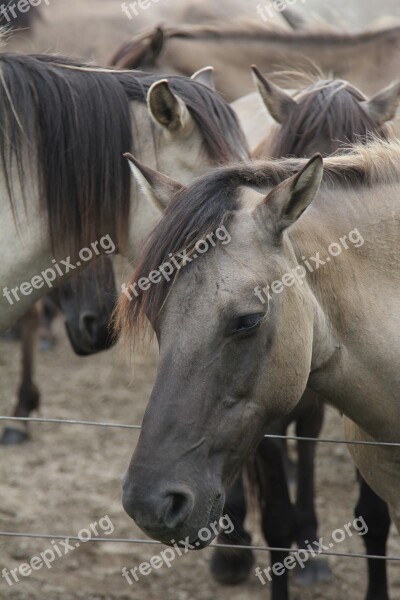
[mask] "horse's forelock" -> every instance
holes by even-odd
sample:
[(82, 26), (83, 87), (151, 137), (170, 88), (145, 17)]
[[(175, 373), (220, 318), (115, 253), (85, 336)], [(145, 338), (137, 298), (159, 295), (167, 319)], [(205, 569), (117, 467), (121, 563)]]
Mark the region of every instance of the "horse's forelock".
[(343, 146), (355, 143), (368, 141), (371, 135), (384, 139), (388, 137), (387, 129), (375, 121), (362, 105), (366, 98), (358, 89), (345, 81), (337, 80), (324, 80), (315, 83), (299, 93), (297, 103), (286, 120), (277, 132), (270, 151), (271, 156), (278, 158), (284, 156), (307, 156), (307, 150), (313, 146), (317, 152), (319, 146), (324, 145), (328, 138), (332, 145), (336, 142)]
[[(227, 225), (238, 205), (238, 195), (239, 181), (236, 167), (230, 167), (219, 169), (198, 179), (192, 186), (183, 190), (168, 207), (163, 217), (149, 237), (129, 285), (133, 287), (142, 277), (148, 277), (151, 272), (157, 270), (172, 257), (183, 251), (189, 252), (198, 241), (206, 239), (208, 234), (215, 232), (221, 225)], [(136, 288), (131, 300), (126, 296), (121, 296), (116, 315), (116, 330), (123, 328), (129, 338), (142, 331), (146, 326), (146, 318), (154, 327), (175, 277), (169, 282), (163, 279), (145, 291)], [(183, 267), (187, 271), (189, 264)]]

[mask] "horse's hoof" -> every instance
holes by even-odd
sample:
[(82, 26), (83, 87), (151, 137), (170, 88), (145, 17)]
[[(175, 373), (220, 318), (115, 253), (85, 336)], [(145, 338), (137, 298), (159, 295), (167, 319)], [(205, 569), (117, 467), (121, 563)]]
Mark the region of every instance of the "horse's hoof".
[(2, 435), (0, 439), (0, 445), (15, 445), (24, 443), (29, 440), (29, 433), (10, 427), (4, 428), (4, 430)]
[(321, 583), (331, 582), (333, 578), (332, 572), (326, 560), (319, 558), (310, 558), (308, 562), (304, 564), (304, 568), (297, 568), (294, 574), (294, 579), (297, 584), (305, 587)]
[(212, 554), (210, 567), (211, 573), (214, 579), (221, 584), (228, 585), (237, 585), (247, 580), (251, 573), (255, 561), (254, 556), (252, 551), (248, 549), (236, 549), (216, 548)]

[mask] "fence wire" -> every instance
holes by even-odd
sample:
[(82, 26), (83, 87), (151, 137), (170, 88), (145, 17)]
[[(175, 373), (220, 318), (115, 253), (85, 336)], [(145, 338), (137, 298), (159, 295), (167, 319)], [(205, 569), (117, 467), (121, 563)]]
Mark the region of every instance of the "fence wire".
[[(161, 542), (155, 540), (135, 538), (106, 538), (96, 537), (83, 540), (77, 536), (65, 536), (57, 534), (54, 535), (50, 534), (28, 533), (4, 532), (0, 532), (0, 537), (9, 537), (54, 540), (62, 540), (75, 541), (84, 543), (97, 542), (120, 543), (155, 545), (164, 546)], [(332, 552), (315, 550), (313, 553), (309, 550), (305, 549), (300, 550), (315, 556), (329, 556), (346, 557), (364, 559), (373, 559), (400, 562), (400, 556), (392, 556), (370, 555), (359, 553)], [(249, 545), (212, 543), (204, 548), (218, 548), (237, 549), (259, 551), (297, 553), (300, 549), (263, 546), (255, 546)]]
[[(11, 422), (30, 422), (42, 424), (52, 424), (86, 426), (121, 429), (141, 430), (141, 425), (67, 419), (28, 417), (0, 416), (0, 421)], [(363, 440), (354, 440), (350, 441), (337, 439), (291, 436), (272, 434), (266, 434), (264, 438), (311, 442), (317, 442), (333, 444), (360, 445), (395, 447), (400, 447), (400, 443), (390, 442), (379, 442)], [(21, 538), (82, 541), (80, 537), (68, 535), (49, 534), (26, 532), (16, 532), (0, 531), (0, 537)], [(400, 556), (391, 556), (371, 555), (360, 553), (352, 553), (321, 551), (317, 550), (313, 553), (318, 556), (333, 556), (350, 558), (382, 560), (396, 562), (400, 562)], [(215, 548), (221, 548), (276, 552), (296, 553), (299, 549), (264, 546), (259, 546), (232, 544), (211, 543), (208, 547)], [(105, 538), (95, 537), (85, 540), (85, 543), (92, 542), (125, 543), (132, 544), (163, 545), (160, 541), (136, 538)], [(309, 554), (313, 554), (308, 549), (301, 549)]]
[[(91, 426), (96, 427), (115, 428), (140, 430), (142, 426), (127, 424), (102, 422), (79, 420), (48, 418), (0, 416), (0, 421), (19, 422), (31, 422), (44, 424), (49, 423), (53, 424)], [(361, 440), (350, 440), (323, 438), (291, 436), (274, 434), (267, 434), (263, 437), (271, 439), (279, 439), (308, 442), (317, 442), (334, 444), (357, 445), (379, 446), (392, 447), (400, 447), (400, 443), (394, 442), (384, 442)]]

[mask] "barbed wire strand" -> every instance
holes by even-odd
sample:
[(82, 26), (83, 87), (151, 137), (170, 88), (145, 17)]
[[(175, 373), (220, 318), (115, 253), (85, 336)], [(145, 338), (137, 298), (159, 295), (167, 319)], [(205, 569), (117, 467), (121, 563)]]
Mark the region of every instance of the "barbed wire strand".
[[(155, 540), (135, 538), (108, 538), (95, 537), (87, 539), (76, 536), (68, 536), (47, 534), (27, 533), (5, 532), (0, 532), (0, 537), (18, 537), (38, 539), (43, 539), (71, 541), (75, 541), (81, 543), (97, 542), (141, 544), (154, 545), (165, 545), (160, 542)], [(370, 555), (359, 553), (331, 552), (315, 550), (313, 553), (306, 549), (301, 549), (308, 554), (318, 556), (322, 555), (329, 556), (345, 557), (365, 559), (373, 559), (400, 562), (400, 556), (390, 556)], [(273, 551), (280, 552), (297, 553), (299, 549), (264, 546), (238, 545), (216, 543), (212, 543), (205, 547), (210, 548), (246, 549), (258, 551)]]
[[(155, 540), (150, 540), (130, 538), (95, 538), (85, 539), (75, 536), (66, 536), (47, 534), (8, 532), (0, 532), (0, 537), (10, 537), (39, 539), (62, 540), (73, 540), (79, 543), (84, 542), (133, 543), (137, 544), (158, 545), (162, 545), (162, 543)], [(112, 428), (141, 430), (141, 425), (135, 425), (116, 423), (98, 422), (81, 420), (49, 418), (29, 417), (20, 417), (0, 416), (0, 421), (46, 423), (55, 424), (88, 426)], [(400, 443), (384, 442), (358, 441), (335, 440), (333, 439), (291, 436), (287, 436), (274, 434), (267, 434), (263, 437), (274, 439), (283, 439), (301, 441), (313, 441), (325, 443), (352, 444), (383, 446), (400, 446)], [(344, 557), (350, 558), (371, 559), (400, 562), (400, 556), (388, 556), (370, 555), (359, 553), (349, 553), (322, 551), (314, 551), (314, 555), (320, 555)], [(270, 551), (294, 553), (298, 552), (298, 549), (288, 548), (281, 548), (266, 546), (236, 545), (228, 544), (212, 543), (207, 547), (238, 549), (260, 551)], [(308, 554), (312, 554), (310, 551), (303, 549)]]
[[(100, 422), (79, 420), (48, 418), (0, 416), (0, 421), (23, 422), (31, 422), (44, 424), (49, 423), (53, 424), (91, 426), (98, 427), (129, 429), (140, 430), (142, 426), (127, 424)], [(394, 442), (382, 442), (362, 440), (349, 440), (309, 437), (289, 436), (274, 434), (267, 434), (263, 437), (271, 439), (282, 439), (296, 441), (318, 442), (334, 444), (357, 445), (379, 446), (392, 447), (400, 447), (400, 443)]]

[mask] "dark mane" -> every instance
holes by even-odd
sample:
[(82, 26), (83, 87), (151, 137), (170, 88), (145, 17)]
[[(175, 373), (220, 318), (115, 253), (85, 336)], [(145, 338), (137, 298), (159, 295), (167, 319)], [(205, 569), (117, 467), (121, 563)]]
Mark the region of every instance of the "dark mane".
[(135, 69), (134, 68), (154, 66), (155, 61), (164, 46), (172, 39), (209, 40), (232, 40), (240, 42), (266, 41), (281, 43), (289, 46), (302, 41), (319, 46), (325, 43), (333, 44), (342, 47), (347, 44), (355, 44), (378, 40), (393, 35), (397, 36), (400, 32), (399, 26), (355, 32), (339, 31), (328, 28), (316, 30), (291, 30), (274, 28), (255, 22), (237, 20), (233, 22), (214, 25), (199, 25), (172, 27), (158, 27), (139, 34), (123, 45), (113, 56), (110, 64), (125, 68)]
[[(89, 66), (57, 56), (24, 56), (4, 53), (0, 58), (1, 79), (0, 84), (0, 159), (12, 206), (16, 206), (11, 177), (13, 167), (17, 171), (26, 201), (31, 190), (27, 190), (27, 151), (36, 159), (40, 195), (43, 211), (47, 216), (50, 235), (53, 243), (62, 237), (66, 239), (71, 253), (97, 239), (101, 223), (109, 223), (109, 232), (119, 244), (123, 244), (129, 211), (131, 179), (129, 169), (122, 153), (134, 151), (129, 101), (145, 103), (148, 89), (159, 77), (142, 73), (120, 72)], [(247, 153), (246, 142), (232, 110), (222, 98), (201, 84), (182, 77), (169, 77), (170, 88), (186, 103), (204, 138), (205, 150), (214, 161), (221, 164), (230, 160), (241, 160)]]
[[(157, 269), (172, 255), (192, 247), (197, 241), (205, 238), (222, 224), (228, 225), (233, 214), (239, 207), (239, 195), (240, 187), (250, 187), (265, 192), (299, 171), (307, 161), (303, 159), (287, 159), (255, 162), (219, 168), (199, 178), (188, 188), (182, 191), (168, 207), (162, 219), (150, 235), (131, 281), (132, 284)], [(325, 159), (324, 179), (323, 186), (330, 188), (334, 186), (353, 189), (365, 186), (370, 187), (379, 183), (400, 182), (400, 144), (379, 141), (375, 141), (368, 146), (355, 146), (334, 157)], [(144, 326), (147, 317), (153, 325), (166, 299), (171, 284), (162, 279), (157, 285), (153, 285), (146, 291), (141, 291), (131, 300), (121, 295), (116, 324), (117, 329), (124, 327), (128, 335)], [(188, 264), (185, 269), (192, 268)]]
[(305, 157), (317, 152), (323, 152), (327, 155), (332, 153), (339, 148), (355, 143), (367, 142), (371, 134), (383, 139), (387, 139), (387, 127), (378, 124), (364, 108), (361, 103), (367, 99), (359, 90), (347, 82), (339, 80), (321, 80), (302, 91), (299, 98), (295, 98), (297, 102), (290, 112), (288, 117), (279, 129), (269, 152), (270, 156), (278, 158), (288, 156)]
[[(248, 157), (249, 151), (246, 139), (233, 110), (230, 106), (218, 93), (199, 83), (184, 76), (176, 75), (167, 77), (171, 90), (175, 93), (184, 101), (203, 136), (205, 149), (211, 159), (217, 164), (225, 164), (230, 161), (242, 160)], [(115, 72), (115, 77), (121, 82), (130, 101), (146, 102), (147, 92), (154, 83), (161, 79), (160, 75), (126, 71), (124, 72)]]

